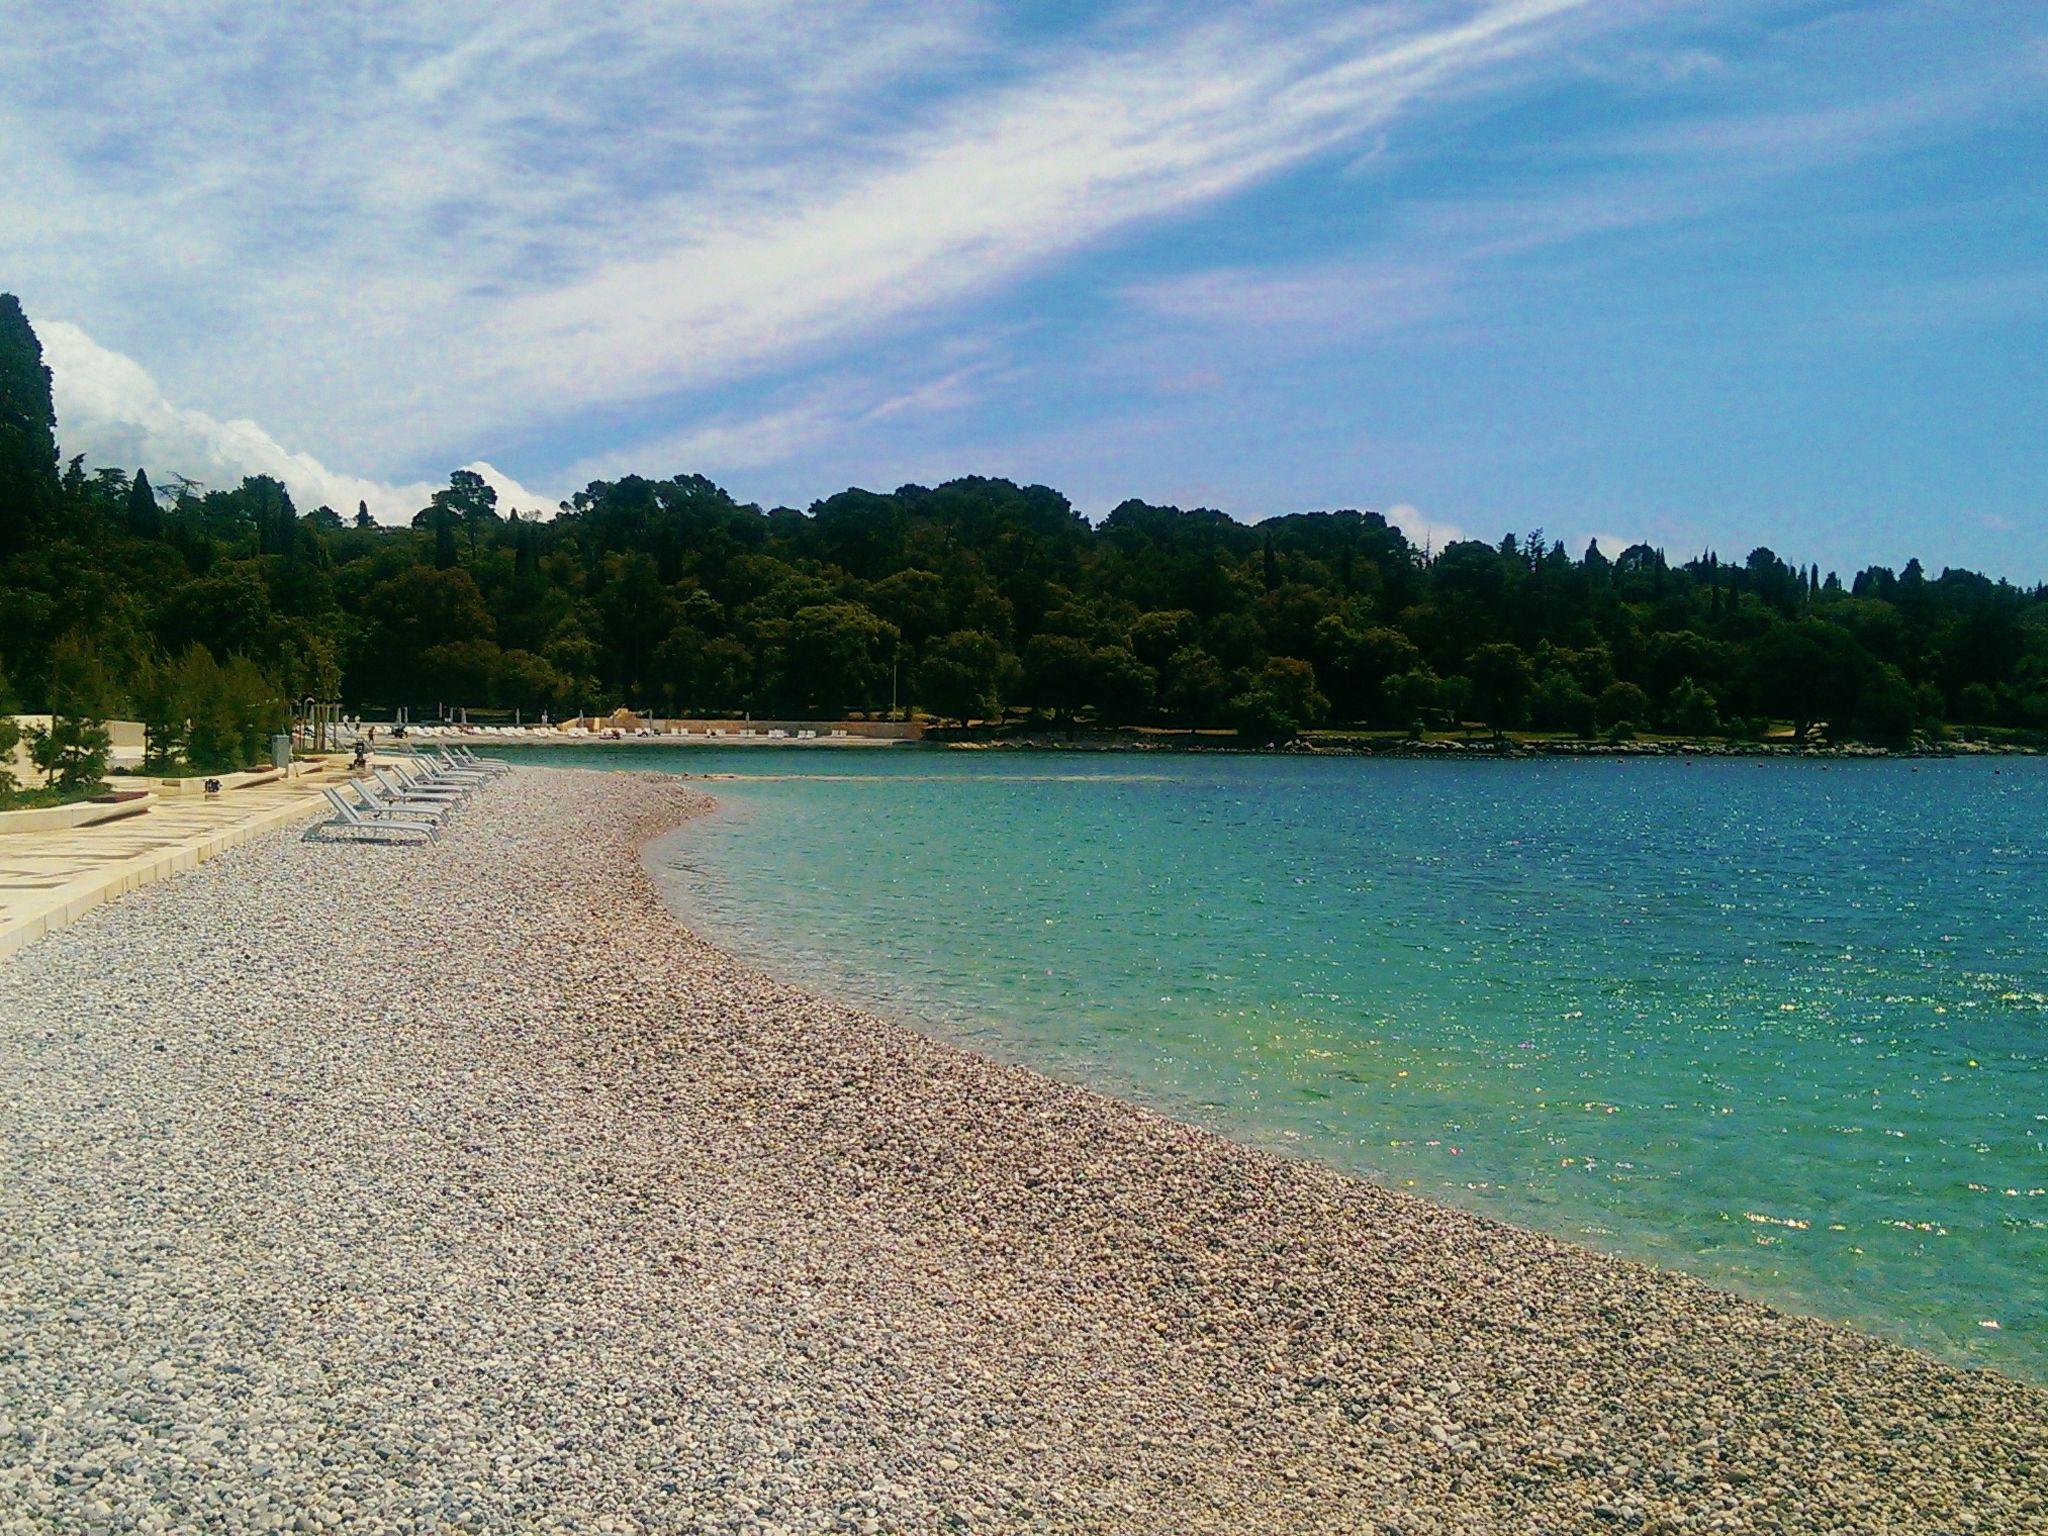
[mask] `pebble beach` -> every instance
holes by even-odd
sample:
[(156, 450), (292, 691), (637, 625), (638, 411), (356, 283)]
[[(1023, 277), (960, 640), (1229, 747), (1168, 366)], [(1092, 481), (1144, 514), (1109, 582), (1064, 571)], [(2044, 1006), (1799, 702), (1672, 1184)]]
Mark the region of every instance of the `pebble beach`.
[(0, 1532), (355, 1531), (1429, 1533), (2048, 1532), (2048, 1392), (1265, 1152), (808, 995), (693, 939), (661, 903), (637, 850), (709, 803), (676, 776), (523, 768), (466, 804), (437, 845), (387, 849), (268, 836), (97, 912), (0, 963)]

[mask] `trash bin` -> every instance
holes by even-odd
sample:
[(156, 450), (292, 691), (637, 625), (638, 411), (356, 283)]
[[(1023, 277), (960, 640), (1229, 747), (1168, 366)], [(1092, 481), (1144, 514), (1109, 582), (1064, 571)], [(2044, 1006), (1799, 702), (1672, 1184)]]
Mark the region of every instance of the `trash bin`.
[(271, 749), (273, 766), (281, 770), (288, 769), (292, 760), (291, 736), (287, 733), (274, 733), (271, 738)]

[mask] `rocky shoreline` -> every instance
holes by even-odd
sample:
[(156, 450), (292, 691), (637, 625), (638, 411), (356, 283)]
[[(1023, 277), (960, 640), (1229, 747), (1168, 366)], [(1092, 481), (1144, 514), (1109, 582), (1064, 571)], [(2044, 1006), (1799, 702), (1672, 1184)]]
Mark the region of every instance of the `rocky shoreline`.
[(1285, 1161), (803, 994), (682, 933), (638, 863), (637, 845), (705, 803), (675, 777), (525, 769), (469, 806), (436, 847), (388, 850), (267, 838), (99, 912), (0, 965), (0, 1531), (1405, 1532), (2037, 1532), (2048, 1527), (2048, 1393), (1304, 1164)]
[(982, 740), (935, 740), (927, 744), (957, 750), (1199, 753), (1405, 758), (1661, 757), (1767, 759), (1786, 761), (1822, 761), (2024, 756), (2042, 756), (2043, 748), (2021, 743), (1948, 742), (1891, 748), (1863, 743), (1793, 745), (1773, 742), (1639, 740), (1626, 742), (1473, 738), (1413, 741), (1394, 738), (1351, 744), (1306, 740), (1279, 747), (1255, 747), (1223, 742), (1150, 741), (1124, 738), (1091, 738), (1084, 735), (1070, 738), (1039, 736)]

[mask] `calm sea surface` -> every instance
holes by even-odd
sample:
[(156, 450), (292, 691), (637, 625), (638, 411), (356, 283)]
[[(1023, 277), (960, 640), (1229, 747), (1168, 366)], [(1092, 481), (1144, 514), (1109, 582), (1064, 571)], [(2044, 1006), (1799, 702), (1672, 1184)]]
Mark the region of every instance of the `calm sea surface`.
[(774, 750), (566, 750), (537, 758), (720, 774), (721, 812), (654, 846), (649, 858), (681, 912), (707, 935), (784, 975), (1054, 1073), (1139, 1099), (1237, 1136), (1914, 1342), (1948, 1358), (2048, 1380), (2048, 760), (1801, 764), (1724, 760), (1439, 762)]

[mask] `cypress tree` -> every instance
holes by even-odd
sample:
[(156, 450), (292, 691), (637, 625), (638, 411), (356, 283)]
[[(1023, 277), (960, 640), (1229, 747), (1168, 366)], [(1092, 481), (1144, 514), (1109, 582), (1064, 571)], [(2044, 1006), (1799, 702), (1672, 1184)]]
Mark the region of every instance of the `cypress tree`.
[(136, 538), (153, 539), (160, 537), (162, 529), (161, 513), (155, 494), (144, 469), (138, 469), (130, 488), (127, 503), (128, 532)]
[(50, 521), (58, 502), (58, 458), (51, 374), (43, 361), (42, 348), (16, 296), (0, 292), (0, 549), (18, 549), (27, 542), (33, 529)]
[(374, 520), (368, 510), (366, 500), (359, 500), (358, 510), (355, 516), (355, 527), (359, 529), (367, 529), (375, 526)]

